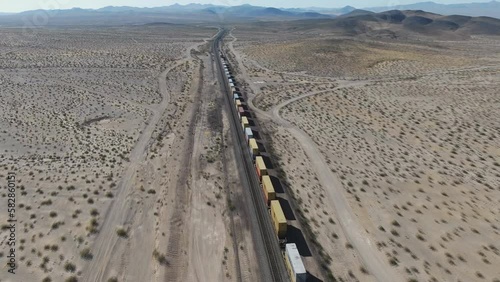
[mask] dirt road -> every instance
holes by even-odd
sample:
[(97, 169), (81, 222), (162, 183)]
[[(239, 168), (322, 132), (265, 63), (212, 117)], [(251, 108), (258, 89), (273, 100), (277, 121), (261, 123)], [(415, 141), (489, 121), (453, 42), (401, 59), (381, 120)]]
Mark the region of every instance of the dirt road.
[(114, 250), (119, 238), (116, 233), (118, 226), (122, 225), (129, 220), (133, 213), (129, 208), (130, 200), (129, 196), (132, 192), (133, 188), (133, 179), (140, 164), (144, 158), (146, 150), (154, 130), (162, 115), (169, 103), (170, 98), (166, 84), (166, 75), (180, 63), (178, 63), (162, 72), (159, 77), (159, 86), (162, 96), (162, 100), (148, 121), (130, 155), (130, 161), (117, 187), (117, 193), (108, 210), (104, 218), (99, 232), (92, 248), (94, 251), (94, 257), (82, 271), (82, 281), (104, 281), (108, 263), (115, 258)]

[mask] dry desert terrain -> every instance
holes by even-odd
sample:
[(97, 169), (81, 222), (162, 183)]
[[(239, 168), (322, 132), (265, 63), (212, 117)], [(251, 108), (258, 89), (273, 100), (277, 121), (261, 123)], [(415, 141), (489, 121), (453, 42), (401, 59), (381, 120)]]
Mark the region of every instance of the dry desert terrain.
[(389, 39), (322, 34), (311, 34), (289, 31), (277, 32), (278, 26), (271, 29), (237, 26), (226, 39), (226, 45), (238, 79), (243, 81), (246, 94), (272, 147), (282, 171), (284, 187), (296, 202), (300, 221), (308, 230), (306, 234), (316, 262), (323, 267), (316, 276), (335, 281), (500, 281), (500, 132), (500, 55), (500, 38), (480, 36), (458, 41), (442, 41), (437, 38)]
[[(8, 274), (6, 266), (0, 273), (0, 281), (254, 281), (259, 272), (244, 206), (231, 204), (242, 192), (232, 150), (223, 150), (232, 145), (227, 114), (219, 105), (222, 98), (213, 69), (213, 59), (208, 52), (208, 42), (218, 29), (177, 25), (149, 25), (136, 27), (105, 28), (101, 27), (41, 28), (27, 32), (20, 28), (0, 28), (0, 176), (5, 182), (9, 173), (16, 173), (17, 263), (16, 275)], [(8, 247), (7, 211), (1, 211), (0, 258), (6, 259)], [(7, 204), (6, 181), (0, 194)]]

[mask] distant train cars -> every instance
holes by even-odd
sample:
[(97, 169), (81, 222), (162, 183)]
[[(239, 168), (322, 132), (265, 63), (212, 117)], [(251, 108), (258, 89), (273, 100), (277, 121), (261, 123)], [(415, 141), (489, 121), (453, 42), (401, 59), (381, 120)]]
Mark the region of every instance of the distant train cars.
[(277, 197), (276, 192), (271, 177), (268, 173), (268, 169), (262, 156), (258, 145), (254, 130), (250, 123), (251, 117), (251, 113), (246, 111), (246, 104), (244, 104), (244, 98), (237, 88), (237, 82), (231, 73), (230, 67), (227, 63), (223, 55), (221, 53), (225, 73), (227, 86), (231, 91), (235, 109), (241, 125), (241, 129), (245, 136), (249, 152), (254, 164), (256, 174), (259, 180), (264, 203), (268, 206), (273, 228), (280, 246), (285, 249), (284, 255), (287, 268), (292, 281), (295, 282), (305, 282), (307, 277), (307, 273), (303, 264), (299, 253), (295, 244), (287, 244), (287, 234), (288, 226), (286, 218), (280, 202)]

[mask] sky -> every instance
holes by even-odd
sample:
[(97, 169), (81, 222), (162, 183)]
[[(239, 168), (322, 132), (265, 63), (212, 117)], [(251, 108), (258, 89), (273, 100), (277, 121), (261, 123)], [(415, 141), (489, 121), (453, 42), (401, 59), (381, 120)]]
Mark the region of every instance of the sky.
[[(310, 6), (320, 7), (335, 8), (350, 5), (359, 8), (381, 6), (395, 6), (419, 2), (430, 1), (428, 0), (329, 0), (310, 0), (306, 1), (302, 0), (0, 0), (0, 12), (19, 12), (28, 10), (43, 9), (67, 9), (75, 7), (86, 8), (98, 8), (106, 6), (125, 6), (148, 7), (154, 7), (171, 5), (177, 3), (182, 4), (195, 3), (225, 5), (233, 6), (237, 5), (246, 4), (289, 8), (294, 7), (312, 7)], [(436, 3), (449, 4), (459, 3), (486, 2), (490, 0), (435, 0)]]

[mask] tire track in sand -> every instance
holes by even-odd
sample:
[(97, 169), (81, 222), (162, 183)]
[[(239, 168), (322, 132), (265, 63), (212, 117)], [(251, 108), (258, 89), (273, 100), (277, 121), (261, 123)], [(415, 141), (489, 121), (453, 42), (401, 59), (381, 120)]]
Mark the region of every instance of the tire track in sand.
[(131, 209), (129, 204), (132, 199), (130, 197), (133, 191), (133, 180), (137, 170), (145, 157), (145, 153), (155, 128), (161, 117), (165, 111), (170, 101), (170, 96), (167, 89), (166, 78), (168, 73), (184, 61), (181, 61), (162, 72), (159, 76), (159, 89), (162, 96), (162, 100), (148, 121), (130, 155), (130, 162), (117, 186), (116, 194), (115, 198), (111, 201), (102, 223), (101, 228), (93, 244), (92, 249), (94, 253), (94, 258), (82, 269), (82, 281), (93, 281), (98, 282), (105, 281), (105, 275), (107, 275), (109, 263), (118, 259), (115, 251), (117, 247), (118, 241), (123, 239), (118, 237), (115, 230), (117, 226), (121, 225), (128, 221), (135, 212)]

